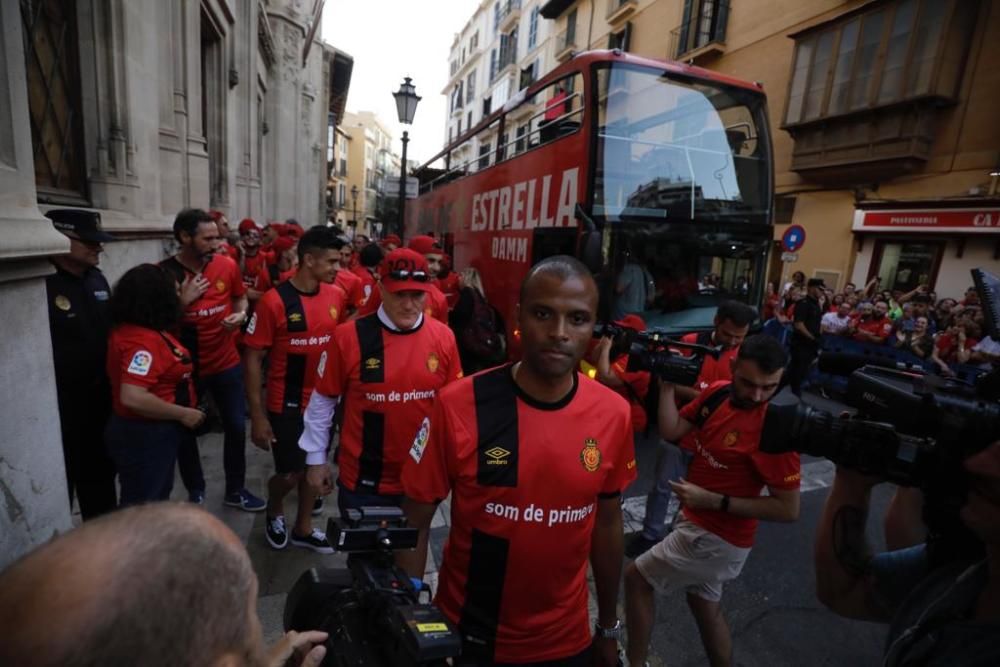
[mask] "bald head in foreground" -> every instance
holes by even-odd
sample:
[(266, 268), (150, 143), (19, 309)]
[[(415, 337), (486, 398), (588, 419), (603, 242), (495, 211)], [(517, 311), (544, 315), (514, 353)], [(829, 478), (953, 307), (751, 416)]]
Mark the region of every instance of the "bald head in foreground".
[(319, 666), (324, 654), (325, 632), (288, 633), (270, 651), (263, 646), (261, 627), (256, 612), (258, 585), (247, 552), (236, 535), (212, 515), (189, 504), (160, 503), (129, 508), (104, 516), (57, 538), (16, 562), (0, 575), (0, 664), (27, 667), (120, 665), (234, 667)]

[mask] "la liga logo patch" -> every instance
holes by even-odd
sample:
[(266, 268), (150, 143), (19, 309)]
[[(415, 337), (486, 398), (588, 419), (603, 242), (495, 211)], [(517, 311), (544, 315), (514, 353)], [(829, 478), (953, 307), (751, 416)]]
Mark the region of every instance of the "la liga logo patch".
[(153, 357), (148, 351), (140, 350), (134, 354), (127, 371), (131, 375), (144, 376), (148, 375), (152, 365)]

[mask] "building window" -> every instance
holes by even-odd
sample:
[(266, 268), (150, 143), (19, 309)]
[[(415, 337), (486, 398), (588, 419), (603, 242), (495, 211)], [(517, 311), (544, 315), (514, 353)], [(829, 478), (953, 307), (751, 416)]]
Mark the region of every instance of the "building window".
[(463, 82), (459, 82), (454, 86), (451, 98), (451, 111), (453, 112), (462, 108), (464, 103)]
[(225, 101), (228, 90), (226, 83), (225, 51), (220, 30), (206, 11), (201, 11), (201, 118), (208, 160), (209, 182), (209, 198), (211, 207), (220, 206), (226, 201), (227, 186), (225, 165), (226, 145), (226, 126)]
[(490, 65), (489, 78), (491, 82), (495, 78), (497, 70), (497, 49), (491, 49), (490, 58)]
[(537, 76), (538, 61), (536, 60), (527, 67), (522, 69), (520, 73), (519, 89), (523, 90), (532, 84), (536, 80)]
[(473, 125), (473, 112), (469, 111), (467, 115), (467, 128), (471, 130)]
[(783, 224), (791, 224), (793, 220), (797, 197), (793, 196), (776, 196), (774, 202), (774, 224), (778, 225)]
[(490, 165), (490, 160), (491, 144), (487, 142), (481, 145), (479, 149), (479, 153), (478, 170), (487, 169)]
[(497, 32), (499, 30), (499, 26), (501, 15), (501, 10), (500, 3), (498, 2), (494, 4), (494, 19), (493, 24), (494, 32)]
[(577, 20), (578, 10), (574, 7), (567, 17), (567, 24), (565, 42), (566, 45), (575, 45), (575, 36), (577, 25)]
[(721, 43), (725, 41), (725, 36), (729, 10), (729, 4), (727, 0), (685, 0), (683, 10), (683, 17), (681, 26), (675, 30), (677, 47), (674, 55), (679, 56), (712, 43)]
[(528, 49), (530, 50), (536, 48), (538, 37), (538, 29), (540, 8), (536, 5), (532, 10), (530, 15), (529, 24)]
[(468, 74), (466, 81), (466, 102), (469, 103), (473, 102), (475, 97), (476, 77), (476, 71), (474, 70)]
[(928, 285), (933, 290), (945, 247), (944, 242), (893, 242), (883, 240), (877, 241), (873, 254), (873, 259), (869, 272), (869, 280), (877, 276), (881, 279), (881, 290), (910, 292), (920, 285)]
[(487, 117), (491, 112), (491, 108), (492, 96), (486, 97), (483, 101), (483, 118)]
[(462, 119), (463, 118), (459, 117), (457, 127), (456, 133), (456, 137), (461, 137), (462, 133)]
[(858, 15), (852, 14), (844, 20), (803, 36), (797, 40), (785, 119), (789, 125), (895, 103), (936, 92), (933, 77), (936, 63), (942, 60), (938, 57), (955, 0), (901, 0)]
[(476, 31), (470, 40), (470, 47), (469, 45), (470, 52), (474, 50), (478, 47), (479, 41), (479, 33), (480, 32)]
[(340, 204), (340, 208), (346, 207), (347, 201), (347, 193), (346, 184), (340, 183), (338, 187), (338, 200)]
[(632, 26), (632, 22), (627, 22), (622, 30), (618, 32), (612, 33), (609, 36), (608, 49), (619, 49), (622, 51), (628, 51), (630, 47), (630, 38)]
[(76, 18), (76, 3), (68, 0), (37, 0), (33, 2), (21, 2), (22, 21), (29, 105), (29, 116), (34, 160), (35, 178), (39, 201), (49, 203), (87, 203), (87, 191), (81, 103), (79, 62), (80, 58)]

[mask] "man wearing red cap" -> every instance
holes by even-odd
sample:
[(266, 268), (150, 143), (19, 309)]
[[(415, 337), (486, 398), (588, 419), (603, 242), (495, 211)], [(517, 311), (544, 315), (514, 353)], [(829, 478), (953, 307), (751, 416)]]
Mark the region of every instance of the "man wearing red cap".
[(235, 261), (239, 262), (239, 250), (228, 242), (229, 237), (231, 232), (228, 219), (222, 211), (212, 210), (208, 212), (216, 223), (220, 239), (220, 242), (217, 249), (217, 253), (226, 255)]
[(443, 253), (441, 263), (441, 268), (436, 284), (445, 296), (449, 311), (453, 309), (457, 303), (461, 286), (461, 280), (459, 275), (453, 269), (453, 265), (452, 256)]
[(377, 276), (378, 268), (385, 254), (381, 247), (375, 243), (369, 243), (357, 254), (359, 260), (358, 265), (351, 271), (361, 279), (361, 287), (363, 300), (358, 310), (358, 316), (362, 317), (374, 313), (378, 308), (380, 301)]
[(265, 270), (258, 274), (254, 288), (250, 293), (251, 300), (255, 301), (262, 297), (268, 290), (283, 283), (292, 277), (297, 269), (297, 240), (290, 236), (280, 236), (271, 244), (274, 260), (266, 265)]
[(332, 491), (332, 473), (326, 458), (334, 412), (339, 400), (344, 411), (336, 461), (339, 466), (338, 505), (343, 516), (349, 508), (376, 505), (398, 505), (402, 499), (401, 470), (414, 436), (428, 419), (435, 396), (443, 386), (463, 375), (454, 336), (447, 326), (423, 314), (432, 279), (424, 256), (406, 248), (389, 252), (380, 266), (382, 303), (376, 313), (347, 323), (335, 330), (334, 339), (320, 358), (317, 383), (304, 417), (305, 429), (298, 445), (306, 452), (307, 478), (314, 490), (324, 496)]
[(408, 248), (424, 256), (430, 272), (435, 281), (429, 286), (427, 304), (425, 312), (429, 315), (447, 324), (449, 307), (446, 297), (436, 284), (437, 278), (441, 271), (444, 254), (444, 250), (433, 237), (425, 235), (419, 235), (409, 239)]
[(865, 534), (872, 488), (883, 480), (838, 465), (817, 534), (814, 552), (818, 598), (833, 611), (845, 617), (890, 623), (883, 664), (894, 667), (905, 665), (1000, 665), (1000, 540), (1000, 442), (994, 442), (962, 462), (969, 492), (959, 514), (960, 521), (985, 547), (985, 558), (977, 555), (968, 560), (956, 560), (931, 568), (925, 544), (873, 556)]
[(268, 255), (261, 250), (261, 233), (254, 220), (247, 218), (240, 222), (239, 227), (241, 253), (240, 264), (244, 284), (249, 288), (255, 286), (257, 277), (265, 270)]
[(399, 236), (395, 234), (390, 234), (385, 236), (381, 243), (384, 250), (388, 253), (398, 248), (403, 244)]

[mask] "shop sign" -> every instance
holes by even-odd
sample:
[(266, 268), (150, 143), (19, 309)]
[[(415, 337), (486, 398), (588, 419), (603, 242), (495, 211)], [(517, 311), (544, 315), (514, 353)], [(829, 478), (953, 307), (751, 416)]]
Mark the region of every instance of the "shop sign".
[(854, 232), (961, 233), (1000, 233), (1000, 207), (991, 209), (936, 209), (880, 210), (856, 210), (853, 225)]

